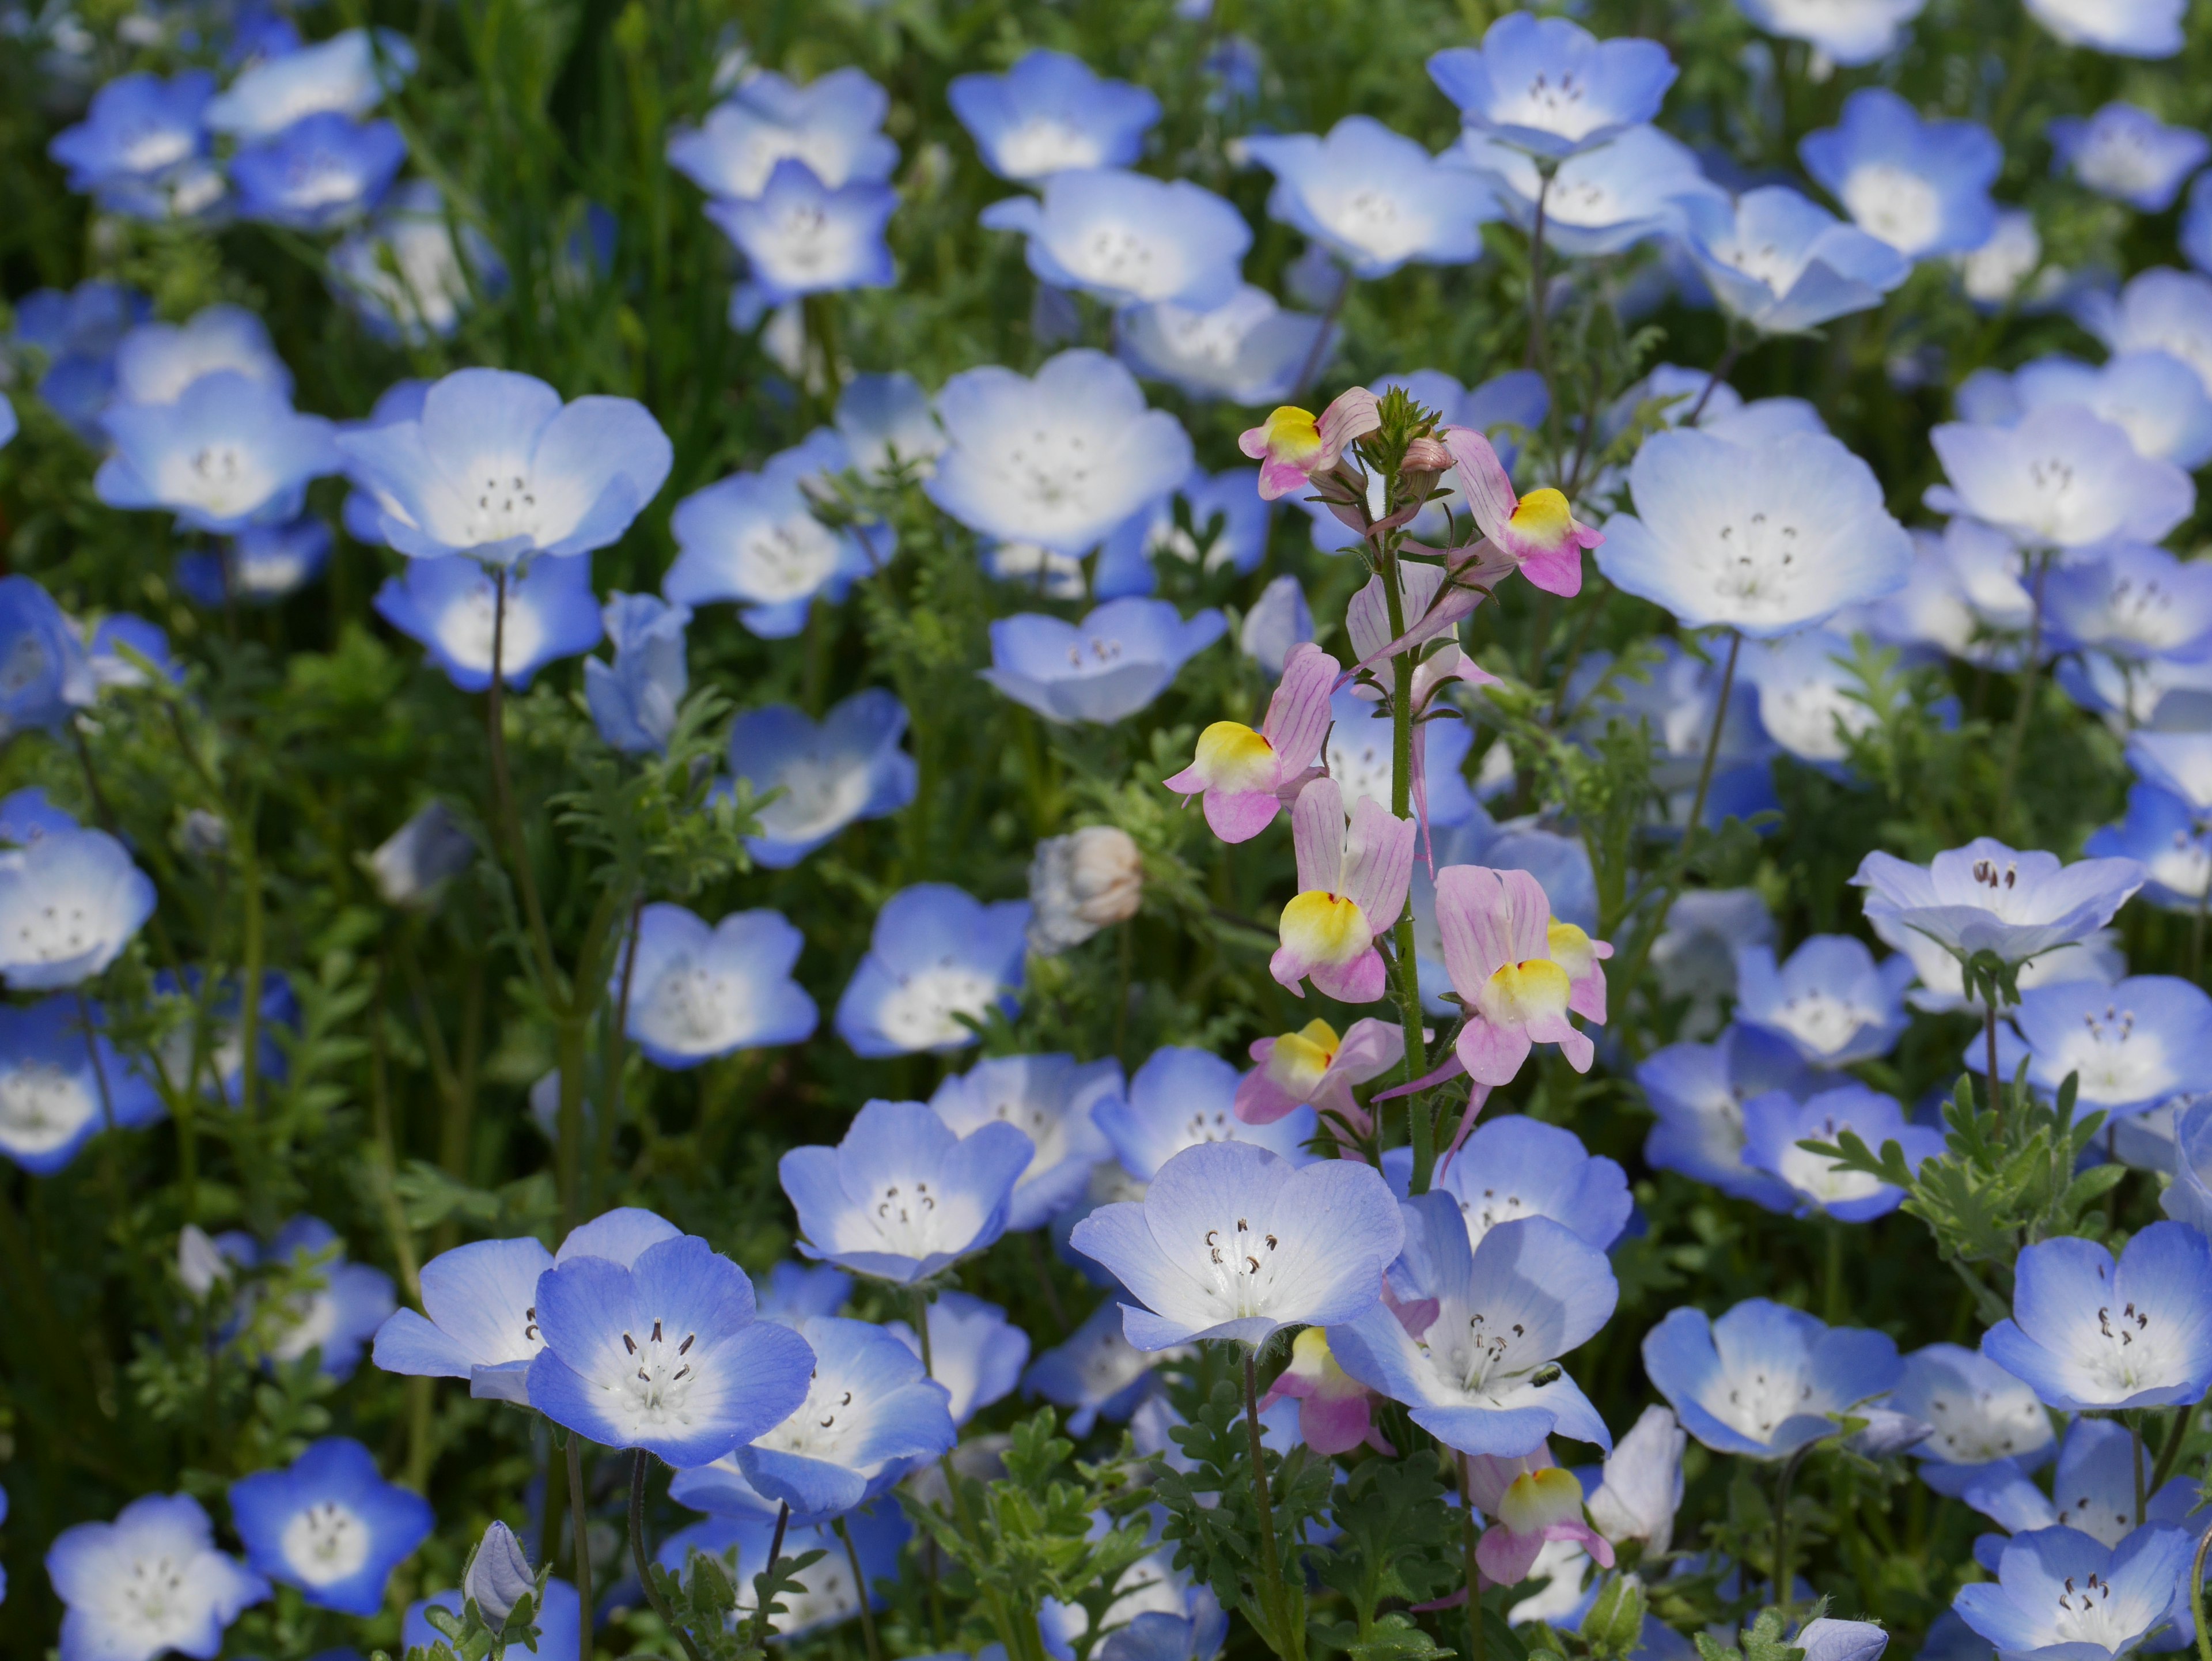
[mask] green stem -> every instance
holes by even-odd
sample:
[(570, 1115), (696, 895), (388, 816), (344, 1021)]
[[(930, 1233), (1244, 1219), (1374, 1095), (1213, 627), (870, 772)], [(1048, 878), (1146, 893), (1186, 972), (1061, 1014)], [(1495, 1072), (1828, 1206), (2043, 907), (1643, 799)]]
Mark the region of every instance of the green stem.
[(1480, 1576), (1477, 1561), (1477, 1538), (1468, 1455), (1457, 1454), (1457, 1469), (1461, 1497), (1462, 1542), (1468, 1603), (1469, 1661), (1484, 1661), (1484, 1641)]
[(1984, 1031), (1989, 1105), (1992, 1113), (1997, 1116), (1998, 1127), (2002, 1130), (2002, 1111), (1998, 1055), (1998, 1032), (1997, 989), (1993, 985), (1985, 989), (1989, 995), (1984, 1008)]
[[(753, 1644), (753, 1648), (764, 1652), (769, 1633), (769, 1607), (771, 1601), (767, 1586), (761, 1577), (756, 1576), (757, 1606)], [(772, 1573), (776, 1563), (781, 1560), (790, 1514), (789, 1503), (782, 1502), (780, 1506), (766, 1562), (766, 1572)]]
[(834, 1526), (845, 1548), (855, 1585), (867, 1661), (883, 1661), (881, 1648), (870, 1603), (869, 1588), (858, 1551), (845, 1517), (842, 1516), (836, 1519)]
[(558, 1007), (567, 1001), (514, 798), (503, 721), (503, 651), (507, 572), (503, 567), (495, 573), (495, 612), (491, 671), (487, 691), (486, 719), (498, 834), (507, 843), (546, 998)]
[[(1409, 1082), (1427, 1073), (1412, 910), (1408, 904), (1393, 923), (1397, 991), (1405, 1047), (1406, 1079)], [(1411, 648), (1394, 658), (1392, 813), (1402, 821), (1411, 814), (1413, 722), (1413, 691), (1416, 652)], [(1417, 1094), (1407, 1099), (1408, 1135), (1413, 1155), (1411, 1192), (1418, 1196), (1428, 1190), (1435, 1161), (1433, 1114), (1429, 1104)], [(1406, 626), (1395, 532), (1382, 557), (1382, 576), (1392, 639), (1402, 638)]]
[(1243, 1357), (1244, 1405), (1252, 1467), (1252, 1485), (1260, 1536), (1259, 1549), (1262, 1575), (1262, 1594), (1272, 1633), (1265, 1634), (1276, 1653), (1290, 1661), (1303, 1646), (1297, 1644), (1290, 1629), (1290, 1615), (1277, 1544), (1270, 1490), (1266, 1471), (1264, 1443), (1257, 1402), (1256, 1348), (1245, 1344)]
[(2154, 1494), (2164, 1487), (2172, 1475), (2185, 1440), (2193, 1409), (2185, 1409), (2172, 1415), (2151, 1479), (2151, 1491)]
[(1794, 1580), (1790, 1562), (1790, 1550), (1789, 1517), (1789, 1503), (1791, 1487), (1798, 1468), (1813, 1445), (1809, 1443), (1790, 1454), (1784, 1462), (1778, 1476), (1775, 1517), (1774, 1578), (1775, 1603), (1786, 1618), (1790, 1606)]
[(2212, 1661), (2212, 1634), (2208, 1634), (2203, 1585), (2208, 1549), (2212, 1549), (2212, 1528), (2208, 1528), (2201, 1536), (2192, 1562), (2190, 1579), (2190, 1599), (2199, 1661)]
[(570, 1432), (567, 1440), (566, 1458), (574, 1547), (574, 1575), (584, 1617), (580, 1621), (578, 1661), (592, 1661), (592, 1621), (588, 1613), (594, 1609), (587, 1530), (587, 1518), (582, 1468), (582, 1439)]
[(2031, 590), (2032, 612), (2027, 655), (2021, 672), (2021, 685), (2002, 774), (1999, 796), (1993, 824), (2001, 834), (2005, 830), (2036, 697), (2044, 621), (2044, 592), (2051, 557), (2047, 552), (2037, 554)]
[(655, 1582), (645, 1541), (645, 1519), (644, 1512), (648, 1455), (644, 1448), (635, 1449), (629, 1513), (630, 1541), (635, 1565), (647, 1600), (660, 1620), (678, 1639), (690, 1661), (704, 1661), (687, 1628), (678, 1620)]
[(242, 1050), (239, 1110), (249, 1125), (256, 1115), (258, 1074), (258, 1025), (265, 958), (265, 913), (252, 806), (233, 826), (239, 850), (243, 907), (243, 948), (242, 983), (240, 994), (240, 1039)]
[(909, 1290), (911, 1321), (916, 1334), (926, 1375), (933, 1378), (933, 1363), (928, 1319), (930, 1299), (927, 1291), (916, 1286)]

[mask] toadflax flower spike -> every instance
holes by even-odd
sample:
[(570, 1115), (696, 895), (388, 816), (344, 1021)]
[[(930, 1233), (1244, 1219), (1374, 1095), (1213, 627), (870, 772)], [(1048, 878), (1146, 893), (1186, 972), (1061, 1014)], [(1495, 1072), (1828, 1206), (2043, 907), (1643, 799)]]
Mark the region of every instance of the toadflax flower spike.
[(1352, 387), (1340, 394), (1317, 417), (1304, 409), (1290, 405), (1278, 406), (1261, 425), (1242, 433), (1238, 446), (1244, 455), (1261, 462), (1259, 488), (1261, 497), (1271, 502), (1306, 485), (1315, 474), (1328, 472), (1337, 466), (1349, 446), (1358, 438), (1378, 429), (1379, 417), (1375, 394), (1363, 387)]
[(1185, 794), (1204, 792), (1203, 810), (1209, 824), (1225, 843), (1249, 841), (1273, 823), (1285, 798), (1295, 796), (1319, 754), (1330, 724), (1330, 692), (1340, 672), (1335, 659), (1309, 642), (1292, 650), (1259, 732), (1236, 721), (1215, 721), (1201, 732), (1191, 765), (1164, 781), (1165, 788)]
[(1270, 972), (1278, 982), (1303, 997), (1298, 983), (1310, 976), (1316, 989), (1347, 1003), (1371, 1002), (1384, 995), (1387, 975), (1373, 940), (1394, 926), (1404, 907), (1411, 876), (1414, 824), (1395, 817), (1372, 798), (1361, 797), (1346, 824), (1341, 793), (1334, 779), (1315, 780), (1301, 794), (1291, 814), (1300, 892), (1284, 908), (1279, 924), (1281, 945), (1270, 961)]
[(1527, 580), (1544, 591), (1570, 599), (1579, 593), (1582, 581), (1581, 552), (1601, 545), (1603, 533), (1575, 520), (1565, 496), (1548, 486), (1516, 496), (1504, 467), (1490, 441), (1480, 430), (1454, 426), (1439, 432), (1457, 467), (1469, 507), (1484, 537), (1512, 557)]

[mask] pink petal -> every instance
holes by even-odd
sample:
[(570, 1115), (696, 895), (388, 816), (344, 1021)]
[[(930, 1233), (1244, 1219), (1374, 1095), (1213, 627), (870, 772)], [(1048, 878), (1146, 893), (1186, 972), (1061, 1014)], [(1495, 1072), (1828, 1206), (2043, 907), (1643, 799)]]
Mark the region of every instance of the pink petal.
[(1609, 1568), (1613, 1566), (1614, 1555), (1611, 1543), (1587, 1524), (1577, 1520), (1569, 1520), (1546, 1525), (1540, 1532), (1545, 1541), (1567, 1540), (1579, 1542), (1601, 1567)]
[(1510, 930), (1504, 924), (1509, 903), (1498, 873), (1486, 867), (1457, 866), (1443, 868), (1435, 879), (1435, 910), (1445, 967), (1455, 990), (1462, 998), (1472, 1001), (1498, 968), (1515, 958)]
[(1516, 1585), (1526, 1579), (1545, 1542), (1541, 1534), (1517, 1535), (1499, 1524), (1486, 1530), (1477, 1544), (1476, 1561), (1481, 1573), (1494, 1584), (1509, 1586)]
[(1268, 427), (1263, 424), (1242, 431), (1237, 441), (1239, 451), (1249, 459), (1261, 459), (1269, 456)]
[(1436, 1321), (1440, 1312), (1440, 1301), (1436, 1299), (1402, 1300), (1397, 1297), (1386, 1278), (1382, 1287), (1382, 1300), (1411, 1337), (1419, 1340)]
[[(1260, 472), (1259, 493), (1262, 499), (1272, 501), (1305, 487), (1309, 482), (1306, 472), (1291, 463), (1270, 457), (1263, 462)], [(1248, 454), (1265, 453), (1247, 450)]]
[(1309, 971), (1310, 964), (1287, 946), (1279, 947), (1270, 958), (1269, 968), (1271, 976), (1294, 995), (1304, 998), (1304, 993), (1301, 983)]
[(1413, 820), (1399, 818), (1372, 797), (1362, 797), (1354, 809), (1344, 850), (1344, 894), (1360, 906), (1376, 934), (1389, 932), (1402, 916), (1410, 880), (1415, 828)]
[(1519, 869), (1499, 873), (1509, 911), (1509, 933), (1505, 961), (1520, 962), (1548, 957), (1551, 910), (1548, 897), (1538, 879), (1532, 873)]
[(1469, 509), (1486, 538), (1498, 538), (1509, 524), (1518, 504), (1518, 498), (1492, 445), (1483, 434), (1468, 428), (1446, 427), (1439, 434), (1454, 459)]
[(1224, 843), (1236, 844), (1249, 841), (1267, 828), (1280, 812), (1281, 799), (1273, 792), (1230, 792), (1212, 791), (1205, 795), (1203, 812), (1210, 827)]
[(1333, 1399), (1316, 1394), (1306, 1395), (1298, 1414), (1301, 1437), (1315, 1452), (1326, 1456), (1346, 1452), (1367, 1441), (1372, 1430), (1370, 1404), (1364, 1391), (1347, 1398)]
[(1187, 799), (1205, 790), (1206, 782), (1194, 761), (1192, 765), (1176, 774), (1163, 779), (1162, 787)]
[(1364, 387), (1353, 386), (1339, 394), (1322, 412), (1316, 424), (1322, 441), (1323, 459), (1316, 462), (1314, 472), (1325, 472), (1337, 464), (1346, 448), (1358, 439), (1380, 429), (1378, 401), (1374, 394)]
[(1581, 591), (1583, 577), (1580, 547), (1571, 538), (1566, 546), (1557, 549), (1532, 551), (1519, 563), (1522, 576), (1538, 589), (1568, 599), (1577, 596)]
[(1416, 1092), (1466, 1074), (1466, 1069), (1455, 1051), (1449, 1054), (1443, 1063), (1432, 1071), (1413, 1081), (1376, 1094), (1370, 1099), (1376, 1104)]
[(1330, 697), (1341, 669), (1334, 658), (1316, 645), (1308, 642), (1295, 648), (1285, 664), (1283, 677), (1272, 697), (1261, 732), (1276, 752), (1279, 779), (1302, 773), (1319, 755), (1331, 723)]
[(1568, 1006), (1571, 1011), (1602, 1025), (1607, 1018), (1607, 983), (1603, 970), (1594, 964), (1588, 974), (1571, 982)]
[(1328, 1078), (1342, 1077), (1347, 1083), (1366, 1082), (1397, 1066), (1403, 1057), (1405, 1040), (1402, 1027), (1397, 1024), (1370, 1017), (1355, 1021), (1345, 1032), (1328, 1070)]
[[(1263, 1062), (1258, 1069), (1246, 1074), (1241, 1080), (1233, 1100), (1233, 1110), (1237, 1120), (1247, 1124), (1264, 1124), (1274, 1123), (1296, 1109), (1301, 1103), (1267, 1078), (1263, 1057), (1257, 1056), (1258, 1045), (1255, 1045), (1255, 1059)], [(1272, 1049), (1273, 1040), (1263, 1041)]]
[(1292, 810), (1294, 850), (1300, 892), (1320, 891), (1340, 892), (1344, 873), (1346, 824), (1340, 788), (1334, 779), (1324, 776), (1311, 782), (1299, 794)]
[(1469, 1077), (1480, 1085), (1498, 1086), (1510, 1083), (1528, 1056), (1532, 1046), (1529, 1034), (1524, 1029), (1499, 1027), (1479, 1017), (1473, 1017), (1463, 1026), (1455, 1044), (1456, 1054)]
[(1358, 1004), (1375, 1001), (1382, 998), (1387, 989), (1387, 974), (1379, 953), (1371, 948), (1348, 964), (1313, 965), (1309, 971), (1313, 985), (1322, 993), (1346, 1003)]

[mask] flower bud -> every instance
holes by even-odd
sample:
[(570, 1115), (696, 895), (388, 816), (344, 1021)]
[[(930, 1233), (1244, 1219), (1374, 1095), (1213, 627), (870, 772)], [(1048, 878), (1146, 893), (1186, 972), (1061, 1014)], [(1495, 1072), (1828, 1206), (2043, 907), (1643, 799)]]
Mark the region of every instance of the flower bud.
[(469, 867), (477, 854), (474, 839), (443, 801), (433, 799), (368, 857), (367, 864), (380, 897), (394, 907), (422, 908), (433, 904), (442, 884)]
[(491, 1522), (471, 1561), (464, 1579), (464, 1597), (476, 1603), (486, 1624), (497, 1629), (524, 1596), (535, 1592), (535, 1579), (519, 1540), (503, 1522)]
[(1420, 437), (1410, 441), (1400, 468), (1401, 473), (1407, 476), (1442, 474), (1455, 464), (1449, 451), (1442, 441), (1431, 437)]
[(1030, 897), (1034, 913), (1029, 933), (1030, 946), (1041, 955), (1053, 955), (1082, 943), (1104, 928), (1134, 916), (1140, 904), (1143, 884), (1141, 854), (1128, 834), (1112, 826), (1091, 826), (1039, 843), (1030, 872)]

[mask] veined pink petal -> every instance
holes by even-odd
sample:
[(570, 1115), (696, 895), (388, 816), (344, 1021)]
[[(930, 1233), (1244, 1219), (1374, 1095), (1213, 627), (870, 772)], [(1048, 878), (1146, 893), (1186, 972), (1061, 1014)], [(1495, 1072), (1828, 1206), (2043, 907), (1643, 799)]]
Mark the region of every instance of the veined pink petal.
[(1322, 456), (1313, 463), (1313, 472), (1325, 472), (1337, 464), (1350, 444), (1380, 428), (1378, 401), (1374, 394), (1364, 387), (1353, 386), (1339, 394), (1322, 412), (1317, 423), (1322, 445)]
[(1501, 1027), (1479, 1017), (1471, 1017), (1462, 1028), (1455, 1043), (1455, 1054), (1469, 1077), (1480, 1085), (1497, 1086), (1510, 1083), (1533, 1049), (1530, 1036), (1523, 1027)]
[(1308, 486), (1308, 477), (1304, 470), (1288, 461), (1269, 456), (1263, 463), (1260, 471), (1259, 493), (1263, 500), (1273, 501)]
[(1235, 844), (1251, 840), (1271, 824), (1283, 806), (1279, 795), (1271, 792), (1229, 793), (1212, 791), (1206, 794), (1202, 808), (1208, 824), (1224, 843)]
[(1439, 1182), (1448, 1171), (1452, 1159), (1465, 1144), (1491, 1092), (1491, 1086), (1478, 1084), (1474, 1086), (1456, 1130), (1439, 1159), (1436, 1175)]
[(1378, 1451), (1389, 1451), (1389, 1445), (1373, 1426), (1369, 1399), (1364, 1392), (1346, 1398), (1332, 1397), (1317, 1392), (1303, 1400), (1298, 1415), (1301, 1438), (1317, 1455), (1330, 1456), (1346, 1452), (1364, 1444), (1379, 1445)]
[(1311, 781), (1298, 795), (1292, 810), (1294, 850), (1300, 892), (1319, 890), (1343, 892), (1346, 824), (1340, 788), (1333, 778), (1323, 776)]
[(1565, 598), (1577, 597), (1581, 591), (1583, 577), (1581, 557), (1583, 545), (1573, 541), (1562, 548), (1534, 551), (1520, 561), (1520, 570), (1524, 578), (1539, 589)]
[(1344, 1034), (1329, 1071), (1352, 1083), (1365, 1082), (1396, 1067), (1403, 1058), (1405, 1040), (1402, 1027), (1396, 1023), (1368, 1017), (1353, 1023)]
[(1554, 1468), (1556, 1462), (1547, 1443), (1541, 1443), (1528, 1455), (1509, 1457), (1489, 1455), (1471, 1455), (1468, 1459), (1468, 1493), (1465, 1495), (1484, 1516), (1496, 1519), (1508, 1489), (1522, 1475)]
[(1373, 797), (1361, 797), (1353, 812), (1348, 837), (1344, 844), (1344, 893), (1360, 905), (1375, 933), (1384, 933), (1395, 926), (1403, 911), (1410, 880), (1415, 825), (1411, 819), (1399, 819)]
[(1492, 443), (1481, 432), (1454, 425), (1442, 429), (1439, 435), (1452, 454), (1469, 509), (1486, 538), (1498, 538), (1509, 525), (1519, 501), (1505, 470)]
[(1476, 1546), (1476, 1562), (1482, 1576), (1492, 1585), (1511, 1587), (1526, 1579), (1545, 1542), (1542, 1534), (1520, 1535), (1501, 1525), (1494, 1525), (1484, 1531)]
[(1498, 873), (1479, 866), (1445, 867), (1436, 878), (1436, 913), (1445, 966), (1457, 994), (1473, 1004), (1492, 974), (1504, 964), (1519, 958), (1510, 923), (1510, 902)]
[(1233, 1100), (1233, 1110), (1239, 1122), (1253, 1124), (1268, 1124), (1281, 1118), (1302, 1104), (1268, 1076), (1264, 1050), (1271, 1051), (1275, 1040), (1265, 1039), (1254, 1043), (1253, 1058), (1261, 1064), (1241, 1079)]
[(1377, 1104), (1418, 1092), (1464, 1075), (1467, 1070), (1455, 1050), (1448, 1055), (1445, 1061), (1432, 1071), (1408, 1083), (1376, 1094), (1370, 1099)]
[(1303, 983), (1310, 967), (1303, 956), (1286, 946), (1281, 946), (1271, 956), (1269, 968), (1270, 976), (1294, 995), (1302, 999), (1304, 995)]
[(1388, 987), (1387, 973), (1379, 953), (1371, 947), (1346, 964), (1314, 964), (1308, 971), (1315, 988), (1342, 1002), (1356, 1004), (1376, 1001), (1383, 996)]
[(1283, 675), (1272, 697), (1261, 732), (1276, 751), (1279, 770), (1278, 783), (1310, 766), (1322, 750), (1330, 723), (1330, 697), (1341, 669), (1335, 659), (1313, 642), (1297, 645), (1286, 660)]
[(1601, 1025), (1607, 1020), (1607, 984), (1603, 970), (1594, 965), (1587, 975), (1571, 981), (1568, 1007), (1571, 1011)]
[[(1444, 576), (1437, 580), (1427, 604), (1416, 610), (1410, 593), (1407, 594), (1405, 633), (1361, 653), (1351, 672), (1373, 666), (1448, 631), (1474, 611), (1492, 588), (1516, 569), (1511, 557), (1486, 539), (1465, 549), (1449, 551)], [(1387, 595), (1375, 578), (1352, 603), (1358, 607), (1362, 597), (1372, 592), (1376, 614), (1384, 618), (1380, 631), (1387, 635)], [(1401, 565), (1403, 572), (1433, 571), (1437, 568), (1423, 565)]]

